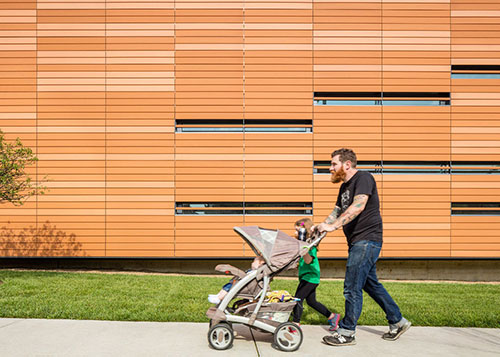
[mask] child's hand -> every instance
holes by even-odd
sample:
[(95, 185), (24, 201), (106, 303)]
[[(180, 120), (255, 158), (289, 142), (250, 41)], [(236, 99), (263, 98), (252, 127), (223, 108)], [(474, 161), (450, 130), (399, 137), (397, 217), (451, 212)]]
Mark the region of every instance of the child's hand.
[(308, 246), (303, 246), (300, 251), (300, 253), (299, 253), (301, 257), (305, 257), (303, 256), (308, 255), (309, 251), (311, 248)]
[(309, 253), (309, 249), (306, 254), (303, 255), (304, 262), (307, 264), (310, 264), (311, 263), (313, 259), (311, 255)]

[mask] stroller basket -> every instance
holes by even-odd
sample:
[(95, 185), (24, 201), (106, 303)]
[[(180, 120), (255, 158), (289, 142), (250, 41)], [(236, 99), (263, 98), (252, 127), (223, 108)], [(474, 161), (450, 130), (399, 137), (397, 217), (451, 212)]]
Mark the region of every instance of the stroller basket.
[[(291, 313), (296, 303), (295, 301), (288, 301), (290, 302), (268, 303), (264, 303), (259, 310), (257, 314), (257, 320), (263, 321), (276, 326), (280, 324), (289, 320)], [(246, 317), (251, 315), (255, 310), (258, 304), (257, 302), (252, 302), (254, 303), (247, 304), (241, 307), (234, 313)]]

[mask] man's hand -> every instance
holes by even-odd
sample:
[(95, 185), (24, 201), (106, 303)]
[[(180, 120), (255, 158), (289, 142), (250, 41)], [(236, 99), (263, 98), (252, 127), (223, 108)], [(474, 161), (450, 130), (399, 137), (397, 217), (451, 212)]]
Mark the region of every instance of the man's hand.
[(323, 223), (320, 224), (314, 227), (314, 229), (315, 229), (321, 233), (324, 232), (332, 232), (339, 228), (332, 224), (328, 224), (323, 222)]

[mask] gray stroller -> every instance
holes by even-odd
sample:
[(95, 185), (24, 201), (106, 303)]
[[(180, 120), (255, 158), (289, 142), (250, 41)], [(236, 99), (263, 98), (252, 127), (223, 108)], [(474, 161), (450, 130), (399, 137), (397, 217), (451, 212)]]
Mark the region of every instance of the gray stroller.
[[(210, 328), (208, 334), (208, 341), (211, 347), (218, 350), (224, 350), (232, 347), (234, 336), (232, 323), (238, 323), (274, 334), (274, 345), (283, 351), (296, 351), (300, 346), (303, 339), (302, 331), (298, 325), (289, 321), (290, 314), (297, 302), (293, 300), (281, 302), (271, 302), (266, 297), (272, 278), (285, 270), (296, 268), (299, 259), (314, 245), (318, 244), (325, 235), (315, 238), (313, 242), (309, 244), (291, 237), (281, 231), (261, 228), (257, 226), (248, 226), (246, 227), (234, 227), (235, 231), (245, 240), (257, 255), (261, 255), (266, 263), (257, 269), (247, 273), (235, 267), (224, 264), (216, 266), (216, 270), (227, 274), (231, 274), (239, 280), (235, 283), (221, 302), (216, 306), (210, 308), (206, 314), (210, 321)], [(228, 305), (235, 300), (231, 307)]]

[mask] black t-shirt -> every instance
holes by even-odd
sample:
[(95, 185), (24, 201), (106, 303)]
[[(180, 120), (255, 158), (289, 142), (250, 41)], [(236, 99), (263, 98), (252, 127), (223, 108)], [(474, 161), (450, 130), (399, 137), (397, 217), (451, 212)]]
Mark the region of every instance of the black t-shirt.
[(341, 208), (341, 215), (351, 205), (355, 196), (364, 194), (369, 196), (365, 209), (351, 222), (343, 226), (343, 230), (346, 237), (349, 247), (354, 243), (362, 240), (377, 241), (382, 242), (383, 231), (378, 192), (375, 180), (369, 172), (363, 171), (358, 171), (349, 181), (342, 184), (340, 188), (336, 206)]

